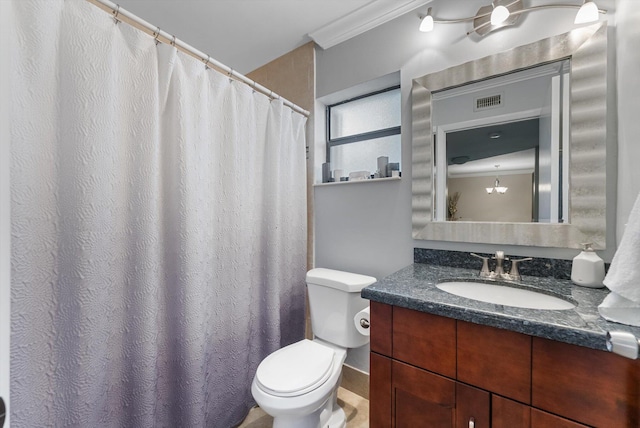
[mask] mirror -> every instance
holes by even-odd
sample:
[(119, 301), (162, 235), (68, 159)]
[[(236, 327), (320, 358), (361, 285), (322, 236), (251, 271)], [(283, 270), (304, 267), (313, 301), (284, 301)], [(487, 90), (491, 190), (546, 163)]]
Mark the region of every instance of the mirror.
[[(580, 242), (593, 242), (596, 249), (604, 249), (606, 232), (606, 99), (607, 45), (606, 22), (582, 28), (487, 57), (414, 79), (412, 90), (412, 191), (413, 235), (415, 239), (569, 248), (580, 248)], [(437, 174), (438, 165), (450, 167), (456, 162), (463, 162), (466, 155), (446, 156), (448, 149), (446, 142), (455, 120), (441, 119), (435, 105), (440, 94), (454, 88), (458, 90), (469, 84), (480, 85), (494, 76), (506, 76), (541, 65), (548, 65), (561, 60), (568, 60), (569, 66), (566, 107), (570, 112), (562, 130), (565, 149), (556, 153), (558, 169), (555, 185), (549, 184), (543, 189), (556, 195), (554, 205), (549, 211), (549, 220), (538, 215), (538, 222), (525, 222), (518, 220), (467, 220), (447, 221), (451, 216), (447, 209), (455, 192), (451, 192), (444, 172)], [(505, 176), (497, 172), (484, 187), (489, 188), (505, 187)], [(535, 192), (539, 192), (537, 203), (541, 204), (543, 187), (539, 187), (532, 195), (532, 214), (535, 207)], [(467, 130), (483, 126), (469, 126), (474, 120), (469, 120), (463, 128)]]
[(434, 150), (434, 218), (438, 221), (467, 221), (563, 223), (568, 216), (568, 148), (570, 61), (567, 59), (465, 85), (460, 87), (432, 93), (432, 127), (435, 139)]

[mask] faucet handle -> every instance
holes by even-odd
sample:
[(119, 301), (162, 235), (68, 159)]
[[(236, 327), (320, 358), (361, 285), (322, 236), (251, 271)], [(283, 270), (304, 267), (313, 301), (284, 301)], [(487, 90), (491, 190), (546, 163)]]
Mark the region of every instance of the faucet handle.
[(474, 253), (469, 254), (475, 257), (483, 260), (483, 264), (479, 274), (480, 277), (491, 277), (492, 273), (489, 269), (488, 263), (489, 257), (482, 256)]
[(528, 258), (518, 259), (512, 259), (511, 262), (511, 267), (509, 275), (511, 279), (516, 280), (521, 280), (521, 276), (518, 269), (518, 263), (520, 262), (532, 260), (532, 259), (533, 258), (529, 257)]

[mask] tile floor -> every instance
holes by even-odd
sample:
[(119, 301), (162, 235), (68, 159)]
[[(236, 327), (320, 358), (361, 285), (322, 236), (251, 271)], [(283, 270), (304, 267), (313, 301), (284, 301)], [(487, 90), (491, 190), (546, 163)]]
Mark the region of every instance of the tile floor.
[[(347, 419), (347, 428), (369, 428), (369, 402), (368, 400), (341, 387), (338, 389), (338, 404), (344, 409)], [(249, 413), (247, 417), (238, 428), (271, 428), (273, 419), (259, 408), (254, 408)]]

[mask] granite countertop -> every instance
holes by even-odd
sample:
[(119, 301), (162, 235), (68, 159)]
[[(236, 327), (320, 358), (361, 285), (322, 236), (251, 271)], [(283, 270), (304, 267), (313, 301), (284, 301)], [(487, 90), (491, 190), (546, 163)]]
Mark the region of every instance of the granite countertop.
[[(630, 332), (640, 338), (640, 328), (607, 321), (599, 315), (597, 307), (609, 292), (606, 288), (594, 289), (576, 286), (571, 281), (547, 277), (524, 276), (520, 282), (510, 282), (518, 287), (530, 287), (540, 291), (557, 295), (576, 304), (576, 308), (563, 310), (543, 310), (519, 308), (483, 302), (453, 295), (437, 288), (435, 284), (448, 280), (470, 280), (488, 282), (493, 281), (479, 278), (477, 270), (465, 269), (419, 263), (415, 263), (378, 281), (362, 290), (361, 297), (374, 301), (456, 319), (518, 332), (530, 335), (600, 350), (606, 350), (605, 333), (613, 330)], [(510, 283), (501, 280), (495, 282)]]

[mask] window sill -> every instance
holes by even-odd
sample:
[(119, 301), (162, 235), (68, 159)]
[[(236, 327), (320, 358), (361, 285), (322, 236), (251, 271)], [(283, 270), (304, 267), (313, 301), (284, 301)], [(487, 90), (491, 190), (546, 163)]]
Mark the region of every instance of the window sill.
[(314, 184), (314, 187), (319, 186), (323, 186), (344, 185), (354, 184), (367, 183), (375, 182), (390, 181), (394, 181), (401, 180), (402, 177), (387, 177), (385, 178), (379, 178), (360, 180), (348, 181), (321, 183)]

